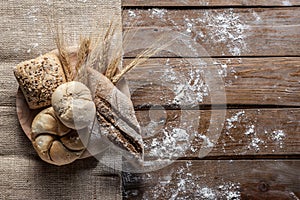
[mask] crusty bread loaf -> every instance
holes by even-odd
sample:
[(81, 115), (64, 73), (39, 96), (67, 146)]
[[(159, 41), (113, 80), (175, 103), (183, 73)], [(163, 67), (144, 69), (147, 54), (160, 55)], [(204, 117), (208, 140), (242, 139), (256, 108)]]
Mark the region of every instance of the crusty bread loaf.
[(25, 97), (30, 109), (35, 109), (51, 105), (51, 98), (52, 94), (57, 87), (66, 81), (63, 69), (59, 60), (57, 56), (51, 53), (43, 55), (38, 57), (38, 58), (22, 62), (18, 64), (14, 71), (15, 76)]
[[(107, 79), (104, 75), (98, 73), (97, 79), (93, 79), (97, 85), (95, 91), (91, 91), (94, 93), (94, 100), (96, 107), (96, 112), (98, 121), (101, 128), (101, 133), (117, 147), (122, 150), (125, 150), (123, 155), (131, 160), (135, 158), (138, 164), (142, 164), (144, 157), (144, 151), (143, 142), (142, 138), (140, 134), (141, 132), (139, 124), (136, 118), (133, 105), (130, 99), (116, 88), (111, 81)], [(89, 72), (91, 76), (91, 71), (89, 71)]]

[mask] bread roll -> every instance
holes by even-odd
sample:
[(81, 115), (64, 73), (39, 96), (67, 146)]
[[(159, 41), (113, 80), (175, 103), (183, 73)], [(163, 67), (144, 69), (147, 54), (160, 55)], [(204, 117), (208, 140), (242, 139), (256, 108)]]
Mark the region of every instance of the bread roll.
[(16, 78), (25, 97), (30, 109), (36, 109), (47, 106), (51, 105), (51, 98), (52, 94), (59, 85), (63, 84), (66, 80), (63, 69), (59, 60), (57, 56), (51, 53), (49, 53), (38, 57), (38, 58), (22, 62), (15, 67), (14, 72)]
[(79, 158), (86, 148), (88, 140), (89, 135), (86, 129), (86, 135), (80, 138), (77, 132), (69, 128), (62, 124), (56, 116), (53, 108), (49, 107), (38, 114), (33, 121), (32, 126), (32, 132), (31, 136), (33, 145), (41, 159), (49, 163), (57, 165), (63, 165), (68, 164), (74, 161)]
[(96, 114), (96, 110), (95, 105), (92, 98), (90, 90), (85, 85), (81, 83), (76, 81), (71, 81), (73, 82), (68, 82), (61, 85), (56, 89), (52, 96), (52, 105), (56, 113), (56, 114), (63, 124), (70, 128), (78, 130), (86, 127), (94, 121)]

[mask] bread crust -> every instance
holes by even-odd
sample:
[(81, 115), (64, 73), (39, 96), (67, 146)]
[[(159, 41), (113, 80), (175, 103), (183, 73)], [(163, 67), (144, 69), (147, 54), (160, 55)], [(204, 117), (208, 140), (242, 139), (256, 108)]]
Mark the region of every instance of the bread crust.
[(30, 109), (36, 109), (52, 105), (51, 104), (51, 98), (52, 94), (58, 86), (66, 82), (66, 80), (63, 69), (60, 62), (58, 58), (55, 54), (51, 53), (47, 53), (34, 59), (29, 60), (19, 63), (14, 70), (14, 74), (18, 82), (28, 104)]

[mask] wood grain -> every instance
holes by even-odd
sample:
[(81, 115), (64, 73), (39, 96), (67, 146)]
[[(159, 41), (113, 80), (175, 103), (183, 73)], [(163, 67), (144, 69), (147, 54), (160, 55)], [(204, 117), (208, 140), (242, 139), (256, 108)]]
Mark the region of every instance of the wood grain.
[(298, 173), (300, 165), (299, 160), (250, 160), (228, 161), (230, 160), (220, 161), (215, 160), (209, 161), (197, 161), (177, 161), (171, 165), (158, 171), (142, 174), (137, 174), (123, 173), (123, 180), (125, 187), (125, 199), (185, 199), (254, 199), (295, 200), (300, 198), (300, 178)]
[[(214, 95), (224, 95), (227, 97), (221, 103), (219, 99), (218, 104), (241, 105), (254, 105), (262, 107), (270, 105), (277, 106), (300, 106), (300, 90), (299, 79), (300, 59), (297, 57), (276, 57), (272, 58), (261, 58), (215, 59), (209, 60), (208, 66), (199, 64), (207, 59), (179, 59), (171, 58), (151, 59), (141, 66), (136, 67), (126, 75), (132, 95), (133, 102), (136, 107), (151, 105), (172, 105), (175, 97), (184, 92), (178, 92), (178, 87), (182, 85), (190, 85), (190, 88), (185, 88), (184, 95), (188, 94), (196, 100), (182, 100), (182, 106), (190, 103), (205, 105), (215, 104), (210, 93), (214, 93)], [(210, 76), (214, 79), (207, 85), (220, 84), (224, 86), (225, 94), (213, 91), (206, 92), (196, 87), (192, 81), (198, 80), (197, 84), (200, 84), (201, 80), (205, 82), (205, 74), (211, 71)], [(131, 59), (125, 59), (124, 64), (130, 63)], [(196, 98), (200, 95), (204, 99), (198, 98), (198, 102)], [(200, 78), (196, 78), (197, 73)]]
[(224, 6), (245, 6), (243, 7), (252, 6), (295, 6), (300, 5), (299, 1), (297, 0), (291, 0), (287, 1), (277, 0), (244, 0), (154, 0), (150, 1), (146, 0), (123, 0), (122, 2), (122, 6), (125, 7), (143, 7), (147, 6), (164, 7), (175, 7), (196, 6), (203, 7)]
[[(300, 148), (300, 137), (299, 133), (300, 129), (300, 109), (249, 109), (243, 110), (239, 109), (221, 110), (210, 111), (210, 110), (201, 111), (193, 110), (188, 111), (184, 110), (156, 110), (152, 109), (148, 111), (138, 111), (137, 116), (142, 128), (142, 134), (147, 137), (144, 138), (145, 146), (145, 157), (148, 159), (167, 158), (169, 156), (174, 159), (178, 157), (187, 158), (200, 158), (204, 157), (212, 159), (223, 158), (227, 159), (264, 157), (268, 158), (283, 157), (299, 158)], [(183, 147), (180, 152), (174, 147), (179, 144)], [(213, 128), (219, 126), (219, 131)], [(182, 138), (186, 138), (185, 143)], [(224, 118), (220, 117), (225, 114)], [(189, 134), (186, 136), (182, 133)]]
[[(197, 44), (204, 48), (210, 56), (214, 57), (227, 56), (300, 56), (300, 21), (299, 17), (300, 13), (300, 7), (292, 7), (290, 8), (246, 8), (242, 9), (238, 8), (234, 9), (178, 9), (173, 10), (163, 9), (152, 9), (144, 10), (140, 9), (136, 10), (132, 9), (123, 11), (123, 26), (125, 30), (130, 29), (137, 29), (132, 44), (129, 43), (129, 49), (142, 43), (144, 47), (148, 47), (159, 40), (162, 36), (168, 34), (177, 38), (179, 34), (184, 34), (190, 38), (189, 44)], [(125, 51), (127, 56), (135, 56), (136, 52)], [(179, 56), (188, 57), (193, 56), (190, 50), (187, 53)], [(159, 54), (159, 56), (175, 56), (168, 54)], [(161, 43), (166, 43), (166, 40)]]

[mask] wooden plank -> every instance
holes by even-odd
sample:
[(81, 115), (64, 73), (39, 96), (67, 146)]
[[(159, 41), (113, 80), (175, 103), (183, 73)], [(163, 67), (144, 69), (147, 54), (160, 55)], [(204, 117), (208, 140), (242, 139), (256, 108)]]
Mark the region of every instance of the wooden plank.
[[(141, 44), (145, 47), (149, 47), (155, 42), (159, 43), (158, 39), (167, 34), (177, 38), (181, 33), (189, 37), (189, 44), (197, 44), (204, 48), (210, 56), (216, 57), (217, 56), (300, 56), (300, 17), (300, 7), (293, 7), (291, 8), (265, 8), (223, 9), (157, 9), (150, 9), (146, 10), (138, 9), (123, 10), (123, 23), (124, 29), (139, 29), (134, 37), (133, 42), (129, 44), (126, 56), (134, 56), (137, 52), (130, 52), (130, 49), (135, 48)], [(180, 55), (186, 57), (191, 55), (191, 51), (187, 51), (187, 55)], [(156, 56), (162, 56), (165, 54), (160, 54)], [(160, 43), (167, 43), (165, 41)]]
[[(162, 155), (170, 158), (185, 157), (192, 157), (197, 158), (206, 156), (211, 157), (259, 157), (290, 156), (294, 157), (300, 153), (299, 143), (300, 139), (299, 130), (300, 132), (300, 109), (244, 109), (221, 110), (211, 111), (207, 110), (203, 111), (192, 110), (188, 111), (182, 110), (156, 110), (152, 109), (149, 111), (136, 111), (137, 117), (142, 127), (145, 144), (145, 151), (148, 159), (156, 158)], [(11, 155), (28, 157), (35, 157), (39, 160), (30, 142), (19, 126), (18, 120), (15, 112), (15, 108), (11, 107), (0, 107), (1, 113), (1, 122), (0, 124), (1, 132), (0, 155)], [(214, 131), (213, 127), (220, 127), (219, 131)], [(181, 139), (186, 139), (184, 143)], [(169, 139), (172, 143), (168, 143)]]
[(241, 109), (205, 111), (189, 110), (156, 110), (152, 109), (148, 111), (137, 111), (137, 116), (142, 128), (142, 133), (144, 137), (145, 149), (145, 157), (147, 160), (158, 159), (175, 159), (179, 157), (192, 158), (200, 158), (204, 157), (209, 158), (254, 158), (263, 157), (267, 158), (284, 157), (289, 157), (294, 158), (300, 155), (300, 128), (300, 109), (251, 109), (243, 110)]
[[(132, 95), (133, 102), (136, 107), (140, 107), (146, 105), (172, 105), (178, 98), (181, 105), (192, 104), (208, 105), (216, 103), (215, 99), (218, 99), (217, 103), (221, 104), (252, 105), (262, 106), (267, 105), (300, 106), (300, 88), (299, 81), (300, 57), (276, 57), (272, 58), (260, 58), (216, 59), (209, 60), (208, 66), (200, 64), (207, 59), (171, 59), (167, 58), (155, 59), (151, 59), (141, 66), (138, 66), (126, 75)], [(206, 91), (206, 86), (213, 88), (215, 84), (223, 85), (225, 94), (223, 94), (221, 89), (216, 91), (210, 90)], [(130, 63), (131, 59), (125, 59), (124, 64)], [(212, 80), (206, 78), (208, 73)], [(204, 85), (202, 82), (208, 82)]]
[(300, 198), (300, 179), (299, 174), (300, 160), (255, 160), (219, 161), (215, 160), (211, 161), (177, 161), (171, 165), (161, 170), (142, 174), (123, 173), (124, 191), (124, 195), (125, 199), (250, 199), (295, 200)]
[(271, 1), (265, 0), (250, 0), (252, 1), (246, 0), (193, 0), (154, 0), (150, 1), (146, 0), (123, 0), (122, 2), (122, 6), (125, 7), (143, 7), (147, 6), (164, 7), (175, 7), (196, 6), (203, 7), (224, 6), (277, 6), (296, 6), (300, 5), (299, 1), (297, 0), (269, 0)]
[(120, 186), (121, 180), (120, 176), (106, 172), (104, 171), (109, 169), (108, 168), (100, 164), (94, 159), (88, 159), (76, 162), (70, 165), (61, 167), (53, 166), (31, 157), (23, 156), (0, 156), (1, 161), (0, 164), (0, 199), (71, 199), (98, 199), (99, 197), (111, 200), (122, 199), (121, 195)]

